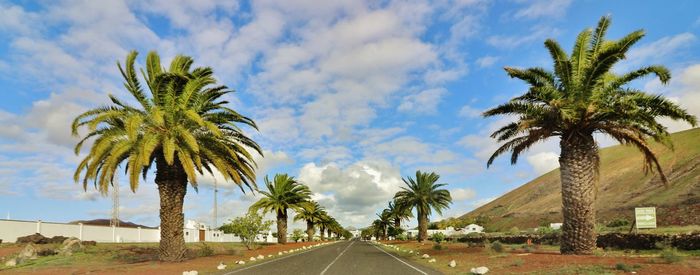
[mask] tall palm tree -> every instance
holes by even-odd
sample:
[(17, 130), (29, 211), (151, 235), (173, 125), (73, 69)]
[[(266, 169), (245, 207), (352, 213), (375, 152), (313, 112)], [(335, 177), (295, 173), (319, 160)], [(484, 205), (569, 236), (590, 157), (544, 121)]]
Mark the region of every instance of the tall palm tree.
[(386, 240), (388, 234), (387, 233), (388, 228), (391, 223), (392, 219), (392, 214), (389, 209), (384, 209), (381, 213), (377, 214), (376, 214), (378, 218), (379, 223), (378, 225), (380, 226), (382, 239)]
[(427, 239), (427, 229), (429, 221), (428, 218), (432, 213), (433, 209), (437, 214), (442, 214), (442, 210), (447, 209), (452, 202), (451, 196), (448, 190), (438, 188), (448, 185), (435, 183), (439, 180), (439, 175), (433, 172), (429, 173), (424, 173), (417, 170), (415, 180), (410, 177), (403, 180), (407, 187), (402, 187), (402, 191), (397, 192), (394, 198), (399, 204), (406, 207), (411, 211), (415, 207), (418, 220), (419, 230), (418, 237), (418, 241), (422, 242)]
[(619, 61), (625, 59), (627, 51), (644, 36), (644, 30), (637, 30), (617, 40), (606, 40), (605, 35), (610, 23), (610, 17), (601, 17), (596, 30), (586, 29), (578, 35), (570, 58), (555, 40), (548, 39), (544, 43), (554, 62), (554, 72), (541, 68), (522, 69), (505, 67), (509, 77), (521, 79), (529, 85), (529, 90), (524, 94), (485, 112), (483, 116), (516, 115), (519, 119), (494, 132), (491, 136), (501, 142), (506, 142), (489, 158), (487, 166), (491, 165), (496, 157), (508, 151), (512, 152), (511, 163), (515, 164), (520, 153), (536, 143), (554, 136), (559, 137), (561, 153), (559, 159), (564, 221), (561, 250), (562, 254), (587, 254), (592, 252), (596, 244), (594, 199), (598, 180), (599, 160), (598, 147), (593, 137), (594, 133), (606, 134), (623, 144), (631, 145), (641, 150), (645, 160), (644, 171), (657, 170), (664, 184), (668, 181), (656, 156), (649, 147), (648, 138), (670, 146), (667, 129), (656, 120), (662, 116), (677, 120), (685, 120), (695, 127), (696, 119), (676, 104), (659, 95), (655, 95), (627, 86), (631, 81), (653, 74), (665, 85), (670, 79), (669, 70), (662, 66), (648, 66), (619, 75), (612, 72), (612, 67)]
[(261, 154), (261, 149), (255, 142), (247, 137), (236, 124), (241, 123), (256, 128), (254, 121), (225, 106), (229, 103), (220, 98), (233, 91), (225, 86), (217, 84), (211, 68), (199, 67), (192, 69), (193, 58), (179, 55), (174, 58), (167, 70), (161, 65), (158, 53), (151, 52), (147, 55), (144, 76), (148, 92), (144, 91), (133, 66), (138, 52), (132, 51), (127, 55), (125, 68), (117, 64), (124, 78), (124, 86), (138, 105), (132, 105), (109, 94), (112, 104), (85, 111), (74, 119), (71, 132), (77, 137), (79, 128), (86, 127), (88, 132), (75, 147), (75, 153), (79, 154), (84, 143), (90, 139), (94, 139), (91, 149), (77, 167), (74, 176), (76, 183), (83, 177), (83, 187), (87, 188), (88, 182), (92, 182), (102, 194), (106, 194), (120, 165), (125, 162), (131, 190), (135, 192), (139, 184), (139, 174), (145, 180), (149, 170), (155, 161), (156, 171), (155, 182), (159, 190), (160, 202), (161, 236), (159, 251), (160, 260), (177, 261), (184, 259), (186, 251), (183, 230), (184, 219), (183, 204), (188, 182), (197, 191), (197, 174), (202, 175), (205, 170), (210, 174), (215, 167), (227, 180), (231, 180), (243, 190), (243, 184), (249, 188), (255, 187), (255, 163), (247, 148), (251, 148)]
[(311, 192), (307, 186), (296, 181), (293, 177), (286, 174), (276, 174), (272, 183), (266, 175), (264, 180), (268, 191), (257, 190), (264, 196), (249, 207), (250, 211), (256, 212), (262, 208), (262, 213), (275, 212), (277, 220), (277, 231), (278, 243), (282, 244), (286, 244), (287, 240), (287, 235), (288, 209), (292, 209), (296, 212), (301, 212), (304, 208), (309, 206)]
[(407, 220), (413, 216), (410, 208), (404, 206), (398, 203), (395, 200), (389, 201), (388, 208), (387, 208), (390, 214), (391, 218), (394, 222), (394, 227), (397, 229), (401, 229), (401, 220)]
[(319, 203), (314, 201), (304, 208), (294, 217), (294, 221), (305, 220), (307, 224), (306, 234), (307, 232), (308, 241), (313, 241), (314, 229), (316, 224), (322, 219), (325, 212), (323, 207)]
[(325, 211), (324, 210), (317, 224), (319, 228), (320, 235), (321, 241), (325, 241), (325, 237), (324, 234), (326, 229), (331, 225), (332, 221), (332, 217)]

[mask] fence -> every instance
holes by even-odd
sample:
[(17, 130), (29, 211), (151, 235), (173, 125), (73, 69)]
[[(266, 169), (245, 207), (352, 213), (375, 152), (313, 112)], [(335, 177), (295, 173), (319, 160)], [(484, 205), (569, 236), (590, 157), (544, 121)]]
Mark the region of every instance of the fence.
[[(77, 238), (81, 240), (105, 243), (140, 242), (160, 242), (160, 229), (144, 228), (134, 228), (73, 224), (36, 221), (6, 220), (0, 220), (0, 241), (12, 243), (20, 237), (38, 233), (46, 237), (61, 236)], [(202, 241), (211, 242), (241, 242), (240, 238), (232, 234), (226, 234), (221, 231), (215, 230), (208, 230), (192, 229), (184, 228), (184, 238), (186, 242), (198, 242)], [(269, 234), (265, 235), (261, 234), (257, 236), (258, 241), (273, 243), (278, 241)]]

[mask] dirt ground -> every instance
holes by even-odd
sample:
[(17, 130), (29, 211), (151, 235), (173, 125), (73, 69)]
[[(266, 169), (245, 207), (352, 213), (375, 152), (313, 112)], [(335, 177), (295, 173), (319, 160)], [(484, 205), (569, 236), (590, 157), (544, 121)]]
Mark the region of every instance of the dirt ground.
[[(397, 245), (403, 249), (412, 250), (419, 253), (410, 256), (406, 253), (401, 253), (391, 249), (387, 250), (409, 258), (415, 262), (432, 267), (448, 274), (467, 274), (472, 267), (485, 266), (491, 269), (489, 273), (500, 274), (620, 274), (633, 272), (637, 274), (700, 274), (700, 256), (685, 256), (680, 262), (668, 264), (656, 254), (650, 253), (634, 253), (626, 254), (621, 251), (601, 251), (595, 255), (575, 256), (559, 254), (555, 247), (524, 250), (518, 246), (504, 245), (504, 253), (497, 253), (483, 247), (470, 247), (462, 243), (455, 243), (443, 244), (443, 250), (435, 250), (432, 243), (420, 244), (416, 242), (396, 241), (389, 241), (384, 243)], [(428, 263), (428, 260), (419, 256), (426, 254), (436, 259), (436, 263)], [(615, 267), (620, 263), (631, 269), (626, 272)], [(458, 265), (454, 268), (447, 266), (451, 260), (455, 260)]]
[[(215, 253), (227, 253), (204, 257), (199, 257), (176, 263), (168, 263), (155, 260), (147, 260), (134, 263), (126, 263), (122, 260), (116, 260), (112, 257), (103, 257), (99, 255), (92, 255), (96, 258), (101, 257), (109, 260), (91, 260), (84, 257), (75, 257), (71, 263), (55, 261), (51, 263), (42, 263), (35, 266), (30, 265), (12, 269), (2, 269), (0, 273), (25, 274), (123, 274), (147, 274), (151, 275), (166, 274), (182, 274), (183, 271), (196, 270), (201, 274), (210, 274), (219, 272), (216, 267), (222, 262), (228, 266), (226, 270), (232, 270), (240, 266), (234, 263), (240, 260), (248, 262), (250, 257), (264, 256), (266, 262), (268, 255), (275, 255), (271, 259), (277, 258), (277, 252), (313, 245), (319, 242), (301, 242), (282, 245), (277, 244), (265, 245), (258, 249), (252, 250), (247, 250), (239, 244), (230, 244), (236, 249), (231, 249), (226, 252), (221, 251), (221, 244), (214, 247)], [(11, 246), (9, 247), (0, 247), (0, 257), (4, 257), (17, 252), (23, 248), (19, 246)], [(148, 255), (139, 255), (146, 259), (154, 256), (155, 250), (153, 246), (140, 246), (146, 249), (137, 249), (143, 253), (148, 253)], [(123, 247), (115, 247), (115, 249), (126, 249)], [(104, 253), (109, 253), (103, 247)]]

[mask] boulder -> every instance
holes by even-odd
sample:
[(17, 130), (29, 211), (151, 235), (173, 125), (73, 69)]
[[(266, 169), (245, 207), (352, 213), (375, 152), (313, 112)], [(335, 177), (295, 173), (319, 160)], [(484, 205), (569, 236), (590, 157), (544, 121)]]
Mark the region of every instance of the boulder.
[(5, 262), (5, 266), (8, 267), (13, 267), (17, 265), (17, 259), (15, 258), (13, 258)]
[(471, 273), (476, 274), (485, 274), (490, 270), (487, 267), (483, 266), (480, 267), (472, 268), (470, 270)]
[(265, 258), (263, 255), (258, 255), (257, 258), (259, 260), (261, 260)]
[(84, 246), (96, 246), (97, 242), (96, 244), (96, 241), (83, 241), (80, 243)]
[(252, 261), (256, 261), (256, 258), (255, 257), (251, 257), (250, 256), (249, 261), (254, 262)]
[(218, 270), (222, 270), (226, 269), (227, 265), (223, 264), (223, 262), (220, 262), (220, 263), (217, 267)]
[(432, 263), (436, 262), (436, 259), (432, 258), (434, 259), (431, 259), (427, 262)]
[(47, 238), (42, 235), (38, 233), (21, 237), (18, 237), (16, 243), (23, 244), (23, 243), (42, 244), (48, 243), (48, 238)]
[(241, 261), (243, 260), (239, 261), (238, 260), (237, 264), (241, 265), (245, 264), (245, 261)]
[[(68, 237), (60, 236), (53, 236), (55, 237), (48, 238), (47, 242), (53, 244), (62, 244), (65, 240), (69, 239)], [(76, 239), (78, 238), (74, 238), (72, 239)]]
[(456, 267), (456, 262), (455, 260), (451, 260), (448, 265), (448, 266), (453, 268)]
[(63, 246), (59, 249), (58, 253), (59, 255), (68, 256), (72, 255), (72, 253), (78, 250), (83, 248), (83, 247), (80, 240), (76, 238), (67, 238), (67, 239), (63, 241)]
[(31, 260), (39, 258), (38, 257), (38, 251), (36, 247), (32, 244), (27, 244), (20, 252), (17, 258), (18, 263), (31, 259)]
[(423, 254), (421, 257), (425, 259), (429, 258), (431, 257), (427, 254)]
[(273, 255), (269, 255), (266, 257), (270, 258), (274, 256)]

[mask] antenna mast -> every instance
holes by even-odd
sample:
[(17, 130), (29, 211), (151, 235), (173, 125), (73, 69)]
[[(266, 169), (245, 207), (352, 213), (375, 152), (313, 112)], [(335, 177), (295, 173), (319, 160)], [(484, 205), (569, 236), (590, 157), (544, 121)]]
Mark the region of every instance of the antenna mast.
[(214, 198), (213, 217), (213, 229), (216, 229), (218, 226), (218, 217), (217, 208), (218, 206), (217, 201), (218, 185), (217, 180), (213, 173), (212, 174), (214, 177)]

